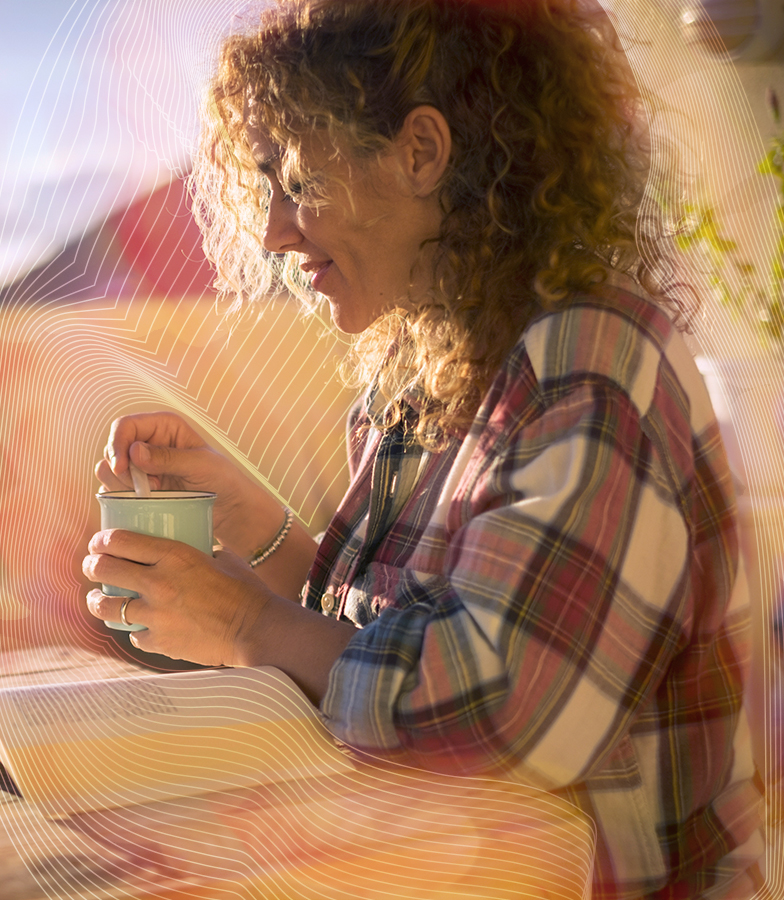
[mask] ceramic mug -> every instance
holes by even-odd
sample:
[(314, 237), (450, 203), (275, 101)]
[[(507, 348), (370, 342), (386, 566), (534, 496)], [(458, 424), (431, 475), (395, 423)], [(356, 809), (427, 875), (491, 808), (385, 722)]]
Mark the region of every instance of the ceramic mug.
[[(147, 496), (139, 496), (133, 491), (98, 492), (97, 497), (101, 510), (101, 530), (118, 528), (183, 542), (212, 556), (213, 530), (212, 509), (217, 494), (208, 492), (174, 491), (153, 491)], [(105, 595), (137, 598), (138, 593), (103, 583), (102, 590)], [(138, 625), (127, 626), (119, 622), (105, 621), (109, 628), (124, 631), (135, 631), (146, 630), (144, 626)]]

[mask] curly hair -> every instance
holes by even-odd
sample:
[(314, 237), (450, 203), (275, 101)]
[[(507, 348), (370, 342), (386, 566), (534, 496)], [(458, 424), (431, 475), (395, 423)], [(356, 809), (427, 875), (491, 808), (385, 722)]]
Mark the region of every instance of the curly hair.
[[(205, 234), (205, 250), (218, 269), (217, 289), (245, 304), (286, 286), (313, 309), (318, 301), (294, 263), (260, 250), (268, 194), (250, 158), (245, 135), (250, 98), (270, 139), (287, 151), (283, 178), (308, 179), (305, 141), (316, 132), (341, 155), (356, 162), (385, 153), (411, 110), (425, 103), (441, 111), (452, 133), (452, 154), (438, 194), (443, 218), (432, 257), (432, 287), (427, 298), (412, 298), (407, 312), (389, 311), (355, 339), (349, 368), (361, 384), (378, 383), (386, 402), (389, 426), (403, 419), (403, 395), (415, 389), (422, 403), (416, 437), (425, 444), (439, 443), (445, 433), (466, 428), (500, 364), (528, 321), (543, 310), (569, 303), (576, 292), (594, 290), (612, 268), (629, 274), (661, 300), (662, 287), (649, 258), (644, 264), (636, 240), (649, 165), (649, 145), (638, 92), (613, 26), (598, 4), (584, 0), (285, 0), (262, 12), (252, 32), (231, 36), (225, 43), (212, 88), (193, 177), (194, 207)], [(330, 203), (328, 187), (313, 202)]]

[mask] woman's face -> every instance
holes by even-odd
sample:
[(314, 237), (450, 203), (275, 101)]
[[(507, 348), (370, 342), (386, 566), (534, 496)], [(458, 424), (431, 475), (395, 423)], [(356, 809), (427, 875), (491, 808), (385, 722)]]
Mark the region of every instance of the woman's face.
[(254, 161), (271, 186), (269, 213), (262, 243), (270, 253), (295, 253), (301, 268), (309, 277), (313, 289), (327, 298), (335, 325), (345, 333), (360, 333), (384, 312), (423, 299), (430, 282), (429, 263), (433, 251), (420, 250), (423, 241), (437, 235), (442, 217), (435, 192), (427, 197), (418, 196), (403, 175), (395, 149), (379, 162), (374, 159), (358, 164), (336, 158), (332, 148), (316, 142), (308, 154), (308, 169), (326, 181), (329, 202), (309, 203), (306, 187), (302, 195), (291, 189), (284, 191), (280, 148), (273, 145), (250, 117), (246, 132)]

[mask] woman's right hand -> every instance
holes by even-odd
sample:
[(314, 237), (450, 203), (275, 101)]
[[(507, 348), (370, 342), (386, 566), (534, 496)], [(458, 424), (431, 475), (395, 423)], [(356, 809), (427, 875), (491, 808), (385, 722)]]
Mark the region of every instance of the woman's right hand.
[[(242, 558), (249, 558), (258, 548), (268, 546), (278, 534), (284, 515), (280, 502), (259, 484), (239, 469), (228, 459), (209, 446), (199, 434), (178, 415), (167, 412), (123, 416), (112, 423), (104, 458), (95, 468), (96, 476), (108, 490), (131, 490), (133, 486), (129, 466), (130, 462), (149, 475), (152, 489), (206, 491), (217, 493), (213, 514), (215, 540)], [(296, 521), (280, 549), (254, 571), (274, 593), (296, 602), (316, 552), (316, 543)]]
[(133, 490), (129, 461), (149, 475), (152, 489), (216, 492), (217, 497), (213, 512), (216, 539), (239, 554), (247, 556), (258, 546), (260, 534), (270, 529), (273, 534), (281, 515), (279, 503), (226, 458), (209, 446), (199, 434), (178, 415), (166, 411), (123, 416), (112, 423), (104, 457), (96, 466), (95, 474), (107, 490)]

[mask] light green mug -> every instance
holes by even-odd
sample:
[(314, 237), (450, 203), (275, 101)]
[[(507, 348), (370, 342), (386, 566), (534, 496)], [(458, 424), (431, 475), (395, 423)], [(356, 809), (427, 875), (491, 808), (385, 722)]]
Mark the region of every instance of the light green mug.
[[(212, 510), (217, 494), (208, 492), (170, 491), (152, 491), (147, 497), (140, 497), (133, 491), (100, 492), (96, 495), (101, 509), (101, 530), (118, 528), (184, 542), (212, 556), (213, 532)], [(105, 595), (137, 598), (138, 593), (103, 583), (102, 590)], [(108, 628), (124, 631), (145, 631), (145, 626), (106, 621)]]

